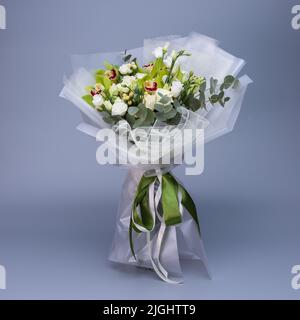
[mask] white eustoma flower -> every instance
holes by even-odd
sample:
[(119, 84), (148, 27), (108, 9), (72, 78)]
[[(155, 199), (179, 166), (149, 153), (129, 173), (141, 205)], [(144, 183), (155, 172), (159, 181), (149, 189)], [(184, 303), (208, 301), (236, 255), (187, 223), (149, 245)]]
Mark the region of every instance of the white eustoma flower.
[(132, 72), (132, 65), (130, 64), (124, 64), (120, 66), (119, 71), (120, 73), (124, 75), (129, 74)]
[(172, 59), (173, 60), (171, 56), (167, 56), (164, 60), (165, 61), (163, 61), (167, 68), (170, 68), (172, 63)]
[(162, 77), (162, 81), (165, 83), (167, 79), (167, 75), (165, 75)]
[(109, 89), (109, 92), (110, 94), (115, 96), (118, 95), (119, 92), (118, 87), (117, 85), (113, 83)]
[(153, 54), (156, 58), (160, 58), (163, 57), (164, 53), (166, 53), (170, 43), (168, 42), (166, 43), (165, 43), (164, 47), (158, 46), (160, 47), (155, 48), (152, 53), (153, 53)]
[(128, 109), (128, 105), (122, 100), (119, 98), (118, 97), (112, 106), (112, 110), (111, 112), (112, 116), (124, 116)]
[(137, 79), (143, 79), (146, 75), (147, 74), (141, 73), (137, 73), (136, 76)]
[(145, 107), (151, 110), (154, 110), (154, 107), (157, 100), (157, 96), (156, 95), (146, 94), (145, 93), (144, 100)]
[(183, 88), (183, 84), (179, 81), (178, 82), (177, 80), (172, 82), (171, 91), (173, 97), (178, 97), (180, 94)]
[(152, 52), (156, 59), (157, 58), (161, 58), (163, 55), (163, 49), (162, 47), (158, 47), (154, 49), (153, 52)]
[(103, 105), (104, 101), (104, 98), (99, 94), (97, 94), (93, 96), (93, 98), (92, 102), (95, 107), (99, 107)]

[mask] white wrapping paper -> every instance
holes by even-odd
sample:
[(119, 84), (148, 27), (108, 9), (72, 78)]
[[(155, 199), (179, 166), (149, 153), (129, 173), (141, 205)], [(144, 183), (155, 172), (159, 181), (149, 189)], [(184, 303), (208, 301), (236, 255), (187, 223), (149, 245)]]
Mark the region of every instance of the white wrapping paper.
[[(173, 283), (179, 283), (183, 281), (182, 273), (180, 265), (180, 258), (197, 260), (201, 260), (210, 275), (205, 250), (194, 220), (183, 209), (183, 221), (180, 225), (164, 227), (158, 219), (154, 230), (148, 240), (145, 232), (138, 234), (133, 232), (135, 249), (137, 260), (132, 255), (129, 243), (128, 231), (132, 209), (132, 202), (140, 179), (145, 172), (155, 172), (160, 167), (138, 166), (130, 165), (127, 177), (124, 184), (117, 217), (117, 224), (109, 259), (114, 262), (134, 265), (156, 270), (156, 266), (162, 271), (164, 280)], [(191, 57), (183, 58), (180, 62), (182, 69), (187, 71), (192, 70), (197, 74), (208, 78), (213, 77), (221, 80), (228, 74), (237, 76), (244, 65), (244, 61), (233, 56), (219, 48), (216, 41), (200, 34), (193, 33), (186, 37), (174, 36), (145, 40), (143, 47), (127, 51), (137, 58), (139, 63), (146, 63), (153, 59), (152, 52), (155, 47), (164, 45), (166, 41), (170, 42), (170, 50), (177, 50), (184, 49), (191, 53)], [(85, 94), (84, 88), (94, 83), (92, 74), (95, 69), (100, 69), (102, 61), (109, 61), (114, 64), (121, 64), (121, 52), (77, 56), (73, 56), (72, 61), (74, 69), (74, 73), (70, 78), (65, 80), (65, 86), (61, 92), (61, 96), (73, 102), (80, 110), (83, 116), (84, 122), (79, 125), (78, 129), (91, 136), (96, 137), (98, 129), (109, 126), (102, 119), (101, 114), (94, 110), (80, 98)], [(224, 108), (218, 105), (208, 105), (207, 110), (201, 109), (195, 114), (189, 110), (190, 119), (198, 119), (197, 121), (185, 120), (186, 125), (195, 128), (205, 128), (205, 142), (210, 141), (232, 130), (239, 113), (245, 92), (251, 80), (246, 76), (241, 76), (239, 88), (227, 91), (231, 99)], [(163, 172), (171, 171), (172, 165), (165, 167)]]

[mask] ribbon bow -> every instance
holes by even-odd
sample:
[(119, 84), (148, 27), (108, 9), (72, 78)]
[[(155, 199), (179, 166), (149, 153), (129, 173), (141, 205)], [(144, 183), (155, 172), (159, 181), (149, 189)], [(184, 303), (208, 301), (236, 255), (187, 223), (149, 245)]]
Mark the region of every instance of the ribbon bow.
[[(147, 235), (147, 240), (149, 255), (153, 268), (160, 278), (169, 283), (179, 283), (182, 281), (173, 280), (169, 278), (168, 273), (163, 267), (159, 261), (160, 251), (166, 227), (178, 225), (182, 222), (183, 208), (184, 207), (196, 223), (200, 236), (200, 228), (195, 204), (191, 197), (184, 187), (179, 183), (170, 172), (165, 174), (159, 174), (149, 177), (143, 175), (138, 185), (134, 200), (133, 201), (131, 217), (129, 228), (129, 238), (131, 251), (134, 258), (137, 259), (135, 254), (132, 234), (133, 230), (138, 233), (145, 232)], [(155, 256), (152, 255), (151, 237), (151, 233), (154, 229), (156, 225), (156, 217), (160, 223), (160, 227), (157, 239), (157, 245), (158, 249)]]

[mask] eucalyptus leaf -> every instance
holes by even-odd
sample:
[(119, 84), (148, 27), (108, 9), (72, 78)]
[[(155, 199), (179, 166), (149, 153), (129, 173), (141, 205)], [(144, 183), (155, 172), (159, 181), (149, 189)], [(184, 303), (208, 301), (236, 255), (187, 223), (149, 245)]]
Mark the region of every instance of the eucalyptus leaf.
[(175, 117), (177, 113), (177, 110), (173, 109), (169, 112), (167, 113), (165, 113), (166, 120), (167, 120), (171, 119)]
[(166, 105), (170, 103), (171, 103), (171, 98), (165, 95), (161, 97), (159, 101), (160, 103)]
[(140, 118), (134, 122), (133, 127), (133, 128), (137, 128), (143, 125), (143, 124), (145, 120), (145, 119)]
[(219, 96), (215, 94), (210, 97), (210, 102), (213, 104), (219, 101)]
[(164, 108), (164, 105), (160, 103), (156, 103), (154, 107), (155, 109), (156, 110), (160, 112), (163, 112)]
[(213, 78), (212, 76), (210, 79), (210, 94), (214, 94), (215, 92), (218, 81), (218, 80)]
[(125, 55), (123, 59), (124, 62), (129, 62), (132, 56), (131, 54), (127, 54), (129, 55)]
[(224, 91), (221, 91), (218, 96), (219, 98), (220, 101), (224, 96)]
[(174, 101), (174, 107), (177, 109), (181, 107), (181, 106), (180, 102), (176, 99)]
[(103, 117), (103, 119), (106, 123), (110, 124), (114, 124), (116, 122), (112, 119), (114, 118), (108, 117)]
[(199, 89), (200, 91), (204, 92), (206, 89), (206, 81), (205, 81), (201, 83)]
[(167, 120), (166, 115), (166, 114), (162, 112), (159, 112), (155, 113), (155, 117), (158, 118), (156, 119), (163, 122)]
[(134, 124), (136, 119), (135, 118), (134, 116), (131, 116), (128, 112), (125, 117), (126, 121), (128, 122), (131, 127), (133, 127), (133, 123)]
[(240, 82), (239, 79), (236, 78), (232, 86), (233, 89), (236, 89), (239, 85)]
[(139, 111), (139, 108), (135, 107), (130, 107), (129, 106), (128, 113), (133, 116)]
[(139, 106), (139, 109), (137, 113), (135, 114), (137, 117), (143, 121), (146, 119), (147, 115), (147, 110), (148, 110), (143, 104), (140, 108)]
[(153, 124), (155, 117), (154, 112), (152, 110), (148, 109), (147, 110), (147, 115), (145, 120), (144, 123), (145, 126), (149, 126)]
[(229, 75), (224, 78), (224, 82), (223, 84), (225, 89), (229, 89), (231, 87), (235, 80), (235, 77), (231, 75)]
[(173, 111), (173, 107), (172, 104), (167, 104), (169, 105), (164, 106), (163, 111), (165, 113), (167, 113), (171, 111), (172, 109)]

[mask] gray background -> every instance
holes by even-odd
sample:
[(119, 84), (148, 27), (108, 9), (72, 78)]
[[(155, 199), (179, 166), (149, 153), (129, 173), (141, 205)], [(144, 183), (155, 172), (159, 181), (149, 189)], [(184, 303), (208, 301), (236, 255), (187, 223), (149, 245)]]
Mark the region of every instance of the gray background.
[[(300, 298), (300, 290), (296, 291), (291, 288), (291, 267), (300, 263), (299, 142), (300, 91), (299, 86), (300, 64), (300, 32), (291, 28), (291, 7), (298, 1), (272, 0), (131, 1), (61, 0), (0, 0), (7, 10), (7, 30), (0, 31), (0, 261), (7, 269), (7, 291), (0, 290), (0, 299), (83, 299), (126, 298), (227, 299)], [(74, 53), (87, 53), (118, 50), (140, 46), (144, 38), (173, 34), (185, 34), (196, 31), (220, 40), (223, 48), (249, 62), (243, 71), (256, 81), (249, 89), (234, 132), (206, 145), (205, 172), (200, 176), (185, 176), (182, 167), (175, 172), (185, 182), (198, 205), (204, 238), (214, 278), (209, 281), (200, 265), (184, 265), (185, 285), (171, 286), (159, 280), (150, 272), (111, 265), (106, 259), (113, 233), (117, 204), (125, 172), (109, 166), (101, 167), (95, 161), (96, 142), (74, 129), (80, 120), (80, 115), (72, 105), (58, 97), (64, 74), (70, 72), (70, 55)]]

